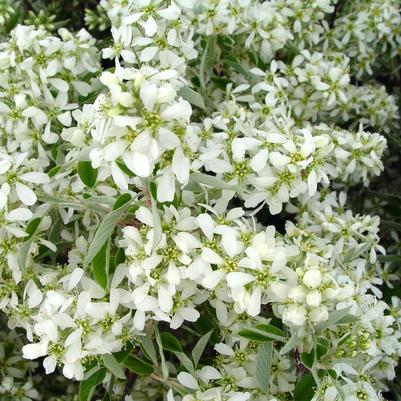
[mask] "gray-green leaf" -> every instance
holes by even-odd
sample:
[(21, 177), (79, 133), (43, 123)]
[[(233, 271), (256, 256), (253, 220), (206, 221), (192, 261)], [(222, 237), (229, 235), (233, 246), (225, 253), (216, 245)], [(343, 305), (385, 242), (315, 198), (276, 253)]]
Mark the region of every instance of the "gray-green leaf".
[(168, 377), (169, 375), (169, 372), (165, 358), (163, 350), (163, 346), (161, 340), (159, 331), (157, 327), (156, 326), (155, 331), (156, 340), (159, 350), (159, 351), (161, 362), (162, 374), (164, 382)]
[(223, 190), (227, 190), (236, 191), (237, 189), (235, 186), (227, 183), (222, 179), (212, 176), (206, 174), (198, 173), (194, 173), (190, 175), (189, 183), (196, 183), (206, 185)]
[(208, 342), (213, 331), (214, 330), (211, 330), (199, 339), (199, 340), (195, 346), (192, 351), (192, 355), (195, 367), (197, 367), (198, 363), (205, 348)]
[(106, 354), (104, 355), (103, 356), (103, 361), (106, 368), (116, 377), (123, 380), (126, 379), (123, 368), (121, 366), (114, 356), (111, 354)]
[(183, 97), (182, 98), (186, 100), (193, 105), (205, 110), (206, 108), (204, 101), (201, 95), (197, 92), (188, 86), (184, 86), (178, 91), (178, 95)]
[(272, 356), (273, 348), (272, 343), (267, 343), (260, 346), (259, 347), (258, 353), (256, 361), (256, 379), (259, 385), (260, 389), (266, 393), (268, 393), (269, 387), (270, 374), (272, 362)]

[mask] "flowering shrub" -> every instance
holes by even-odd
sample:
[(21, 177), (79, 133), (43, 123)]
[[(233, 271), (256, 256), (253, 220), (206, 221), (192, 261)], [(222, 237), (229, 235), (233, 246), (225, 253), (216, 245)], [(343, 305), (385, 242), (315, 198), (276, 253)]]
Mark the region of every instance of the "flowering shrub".
[[(394, 393), (396, 370), (401, 353), (401, 301), (397, 296), (398, 232), (401, 226), (386, 215), (390, 196), (375, 203), (376, 196), (365, 197), (372, 182), (373, 192), (381, 193), (379, 176), (389, 161), (386, 176), (397, 177), (392, 168), (399, 141), (399, 113), (397, 91), (387, 92), (385, 84), (394, 80), (401, 50), (401, 19), (399, 2), (394, 0), (267, 0), (101, 0), (99, 4), (89, 1), (84, 19), (82, 3), (76, 20), (60, 21), (55, 2), (16, 15), (12, 0), (1, 0), (0, 89), (0, 306), (4, 330), (0, 334), (0, 400), (243, 401), (382, 401), (390, 389)], [(381, 242), (379, 212), (391, 226)], [(92, 32), (67, 28), (79, 24), (79, 17)]]

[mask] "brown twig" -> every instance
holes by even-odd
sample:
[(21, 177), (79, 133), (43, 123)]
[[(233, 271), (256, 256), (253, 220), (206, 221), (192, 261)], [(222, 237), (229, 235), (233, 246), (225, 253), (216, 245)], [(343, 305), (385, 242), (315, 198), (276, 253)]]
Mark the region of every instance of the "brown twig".
[(127, 369), (126, 368), (125, 374), (127, 378), (126, 384), (122, 395), (120, 399), (120, 401), (124, 401), (126, 396), (130, 393), (137, 377), (135, 373), (133, 373)]

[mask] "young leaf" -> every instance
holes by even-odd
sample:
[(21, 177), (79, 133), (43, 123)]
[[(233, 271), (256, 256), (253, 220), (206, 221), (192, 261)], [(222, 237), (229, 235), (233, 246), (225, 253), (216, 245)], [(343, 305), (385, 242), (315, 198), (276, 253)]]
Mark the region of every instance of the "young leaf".
[(248, 339), (256, 342), (263, 343), (271, 341), (276, 341), (285, 342), (286, 338), (281, 334), (285, 334), (281, 330), (274, 327), (270, 325), (257, 325), (260, 327), (245, 328), (239, 331), (239, 335)]
[(123, 380), (127, 378), (126, 377), (124, 373), (124, 371), (120, 364), (112, 354), (107, 354), (103, 355), (103, 362), (106, 368), (116, 377)]
[(128, 368), (131, 372), (141, 375), (147, 376), (153, 373), (154, 369), (153, 366), (135, 356), (129, 356), (124, 362), (124, 366)]
[(313, 366), (316, 358), (316, 352), (314, 348), (310, 353), (303, 352), (300, 356), (301, 361), (305, 367), (309, 368), (310, 370)]
[[(120, 197), (116, 202), (119, 206), (118, 208), (113, 210), (107, 215), (105, 217), (100, 224), (90, 245), (87, 252), (84, 262), (85, 266), (89, 264), (100, 250), (112, 234), (118, 221), (121, 219), (130, 204), (131, 197), (129, 195), (129, 199), (125, 194), (120, 196)], [(124, 204), (120, 199), (123, 197)]]
[(168, 366), (167, 365), (164, 354), (163, 350), (163, 346), (161, 340), (159, 331), (157, 325), (155, 328), (155, 332), (156, 340), (159, 350), (159, 356), (160, 354), (162, 373), (164, 381), (168, 378), (169, 374)]
[(205, 110), (206, 108), (205, 104), (201, 95), (191, 88), (187, 86), (183, 86), (178, 92), (178, 95), (183, 97), (182, 98), (186, 100), (193, 105)]
[(297, 338), (296, 333), (294, 333), (291, 337), (280, 350), (280, 355), (284, 355), (290, 351), (296, 346), (299, 341), (298, 336)]
[(210, 338), (213, 331), (214, 330), (211, 330), (199, 339), (199, 340), (195, 346), (192, 351), (192, 356), (194, 363), (194, 364), (196, 368), (198, 364), (204, 350)]
[(256, 363), (256, 379), (262, 391), (268, 394), (269, 386), (270, 374), (272, 362), (272, 356), (273, 348), (272, 343), (267, 343), (260, 346), (258, 352)]
[(189, 183), (196, 183), (210, 186), (214, 188), (236, 191), (238, 189), (233, 185), (227, 184), (225, 181), (216, 177), (205, 174), (199, 173), (194, 173), (190, 175)]
[(93, 273), (95, 279), (100, 286), (105, 289), (108, 287), (108, 275), (110, 256), (110, 239), (105, 242), (105, 243), (98, 253), (95, 256), (92, 261), (92, 265)]
[(348, 250), (344, 257), (344, 261), (347, 262), (354, 260), (364, 253), (368, 251), (371, 247), (372, 246), (372, 242), (371, 241), (367, 241), (367, 242), (362, 243), (355, 247)]
[(80, 161), (79, 160), (77, 169), (79, 177), (84, 184), (89, 187), (92, 188), (95, 186), (97, 178), (98, 173), (97, 169), (93, 168), (90, 161)]
[(157, 203), (152, 197), (151, 202), (151, 203), (153, 222), (153, 227), (154, 231), (153, 240), (153, 248), (155, 248), (160, 242), (162, 238), (162, 228), (161, 221), (158, 208), (157, 207)]
[(79, 391), (79, 401), (90, 401), (94, 393), (96, 386), (102, 382), (107, 372), (106, 368), (100, 368), (93, 373), (87, 378), (80, 382)]
[(161, 342), (164, 350), (165, 350), (173, 352), (183, 352), (181, 345), (175, 336), (170, 333), (166, 332), (162, 332), (160, 336)]
[(351, 308), (350, 306), (340, 310), (335, 310), (330, 313), (328, 321), (319, 323), (316, 327), (316, 332), (320, 332), (325, 329), (329, 327), (334, 325), (341, 324), (343, 319), (345, 319), (346, 320), (342, 323), (346, 323), (347, 319), (349, 319), (345, 317), (348, 315)]

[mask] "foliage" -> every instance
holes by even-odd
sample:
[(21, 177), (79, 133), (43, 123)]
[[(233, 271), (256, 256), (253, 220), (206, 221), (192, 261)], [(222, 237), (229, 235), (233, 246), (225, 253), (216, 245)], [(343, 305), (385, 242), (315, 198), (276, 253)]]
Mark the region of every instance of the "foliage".
[(401, 398), (398, 363), (401, 355), (400, 216), (399, 130), (401, 26), (400, 3), (395, 0), (266, 0), (167, 0), (0, 1), (0, 307), (3, 330), (0, 334), (0, 400), (102, 401), (210, 401), (378, 401)]

